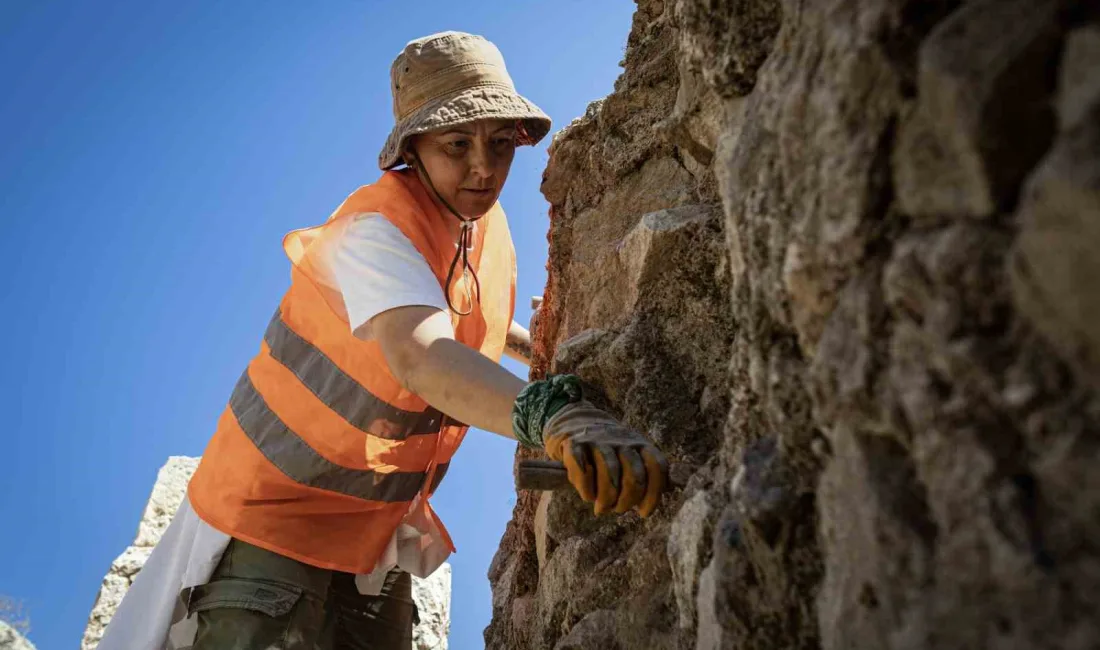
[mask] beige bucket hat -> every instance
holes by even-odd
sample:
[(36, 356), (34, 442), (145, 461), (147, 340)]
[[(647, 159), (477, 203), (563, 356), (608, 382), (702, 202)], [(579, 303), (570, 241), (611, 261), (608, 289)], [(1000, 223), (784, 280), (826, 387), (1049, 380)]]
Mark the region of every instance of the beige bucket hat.
[(525, 133), (521, 133), (518, 144), (534, 145), (545, 137), (551, 128), (551, 119), (534, 104), (517, 93), (502, 56), (497, 47), (483, 37), (459, 32), (445, 32), (424, 37), (410, 42), (394, 61), (391, 70), (391, 87), (395, 125), (379, 156), (379, 167), (385, 171), (401, 163), (401, 153), (409, 136), (483, 119), (514, 119), (522, 123)]

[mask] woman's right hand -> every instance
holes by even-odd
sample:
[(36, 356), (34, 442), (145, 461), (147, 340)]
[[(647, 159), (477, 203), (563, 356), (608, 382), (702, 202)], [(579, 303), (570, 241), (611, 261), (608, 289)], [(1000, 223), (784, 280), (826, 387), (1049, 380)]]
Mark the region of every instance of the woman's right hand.
[(647, 517), (655, 510), (667, 481), (668, 463), (661, 451), (651, 442), (604, 411), (584, 400), (565, 405), (547, 421), (542, 430), (542, 438), (548, 457), (565, 465), (570, 482), (584, 501), (593, 502), (596, 515), (609, 511), (623, 513), (635, 508), (642, 517)]

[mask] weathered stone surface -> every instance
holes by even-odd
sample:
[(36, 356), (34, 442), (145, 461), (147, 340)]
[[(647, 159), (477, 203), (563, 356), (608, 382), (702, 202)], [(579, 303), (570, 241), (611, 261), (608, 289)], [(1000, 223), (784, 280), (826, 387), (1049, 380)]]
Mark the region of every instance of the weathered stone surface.
[(4, 621), (0, 621), (0, 650), (35, 650), (35, 646), (29, 641), (16, 629)]
[[(111, 619), (131, 585), (167, 528), (186, 495), (186, 487), (199, 462), (199, 458), (174, 456), (159, 470), (157, 479), (143, 513), (135, 540), (112, 564), (95, 602), (81, 645), (82, 650), (94, 650), (98, 645)], [(413, 631), (413, 650), (446, 650), (450, 621), (451, 568), (449, 564), (445, 564), (427, 579), (413, 578), (413, 597), (418, 607), (421, 623)]]
[(550, 536), (548, 530), (549, 507), (553, 496), (553, 492), (546, 492), (541, 495), (536, 508), (533, 524), (538, 565), (540, 570), (545, 564), (552, 545), (554, 541)]
[(1100, 24), (1086, 24), (1071, 31), (1066, 37), (1060, 69), (1060, 76), (1056, 106), (1060, 125), (1063, 132), (1081, 125), (1085, 121), (1090, 119), (1095, 123), (1095, 109), (1100, 100)]
[(1088, 25), (1073, 32), (1067, 37), (1057, 103), (1061, 129), (1052, 148), (1026, 183), (1018, 216), (1020, 231), (1011, 262), (1016, 305), (1077, 370), (1100, 385), (1100, 294), (1093, 281), (1100, 276), (1100, 156), (1095, 155), (1100, 149), (1100, 28)]
[[(552, 203), (550, 278), (539, 313), (534, 373), (575, 372), (584, 379), (593, 397), (660, 442), (686, 477), (702, 469), (711, 459), (728, 412), (727, 362), (732, 330), (727, 312), (728, 276), (713, 176), (696, 160), (685, 160), (668, 130), (654, 129), (655, 121), (667, 118), (676, 101), (679, 66), (671, 12), (662, 2), (641, 3), (626, 54), (626, 70), (612, 94), (557, 136), (543, 190)], [(635, 515), (597, 518), (573, 493), (561, 492), (548, 496), (521, 494), (490, 577), (494, 585), (494, 622), (486, 631), (486, 647), (675, 648), (690, 631), (681, 632), (669, 557), (675, 557), (685, 581), (679, 598), (694, 601), (693, 585), (707, 555), (706, 521), (686, 522), (679, 537), (685, 548), (668, 541), (673, 506), (643, 523)], [(693, 137), (705, 137), (706, 124), (718, 124), (717, 105), (692, 103)], [(673, 505), (684, 498), (676, 490), (666, 498)]]
[(137, 536), (133, 544), (134, 547), (152, 547), (157, 543), (167, 528), (186, 495), (186, 487), (198, 464), (198, 458), (180, 457), (171, 457), (158, 473), (157, 479), (142, 515)]
[(754, 88), (757, 71), (771, 51), (773, 40), (781, 24), (782, 10), (780, 0), (735, 0), (724, 2), (710, 0), (701, 2), (689, 1), (676, 2), (674, 8), (680, 41), (681, 59), (689, 70), (700, 70), (704, 83), (723, 97), (746, 95)]
[(1057, 56), (1059, 45), (1059, 2), (1034, 0), (980, 0), (961, 7), (938, 24), (920, 46), (916, 107), (913, 117), (902, 126), (897, 155), (897, 188), (900, 207), (908, 215), (921, 217), (958, 216), (989, 217), (1000, 208), (1009, 207), (1019, 189), (1019, 183), (1048, 145), (1054, 120), (1047, 101), (1053, 80), (1049, 72)]
[(718, 613), (717, 573), (718, 569), (712, 561), (699, 576), (697, 593), (698, 627), (695, 650), (721, 650), (732, 647), (732, 643), (724, 629)]
[(1100, 648), (1100, 298), (1091, 283), (1100, 271), (1100, 12), (1093, 3), (1064, 0), (820, 0), (641, 0), (615, 91), (555, 137), (542, 190), (551, 204), (549, 278), (539, 318), (532, 375), (575, 371), (607, 408), (657, 441), (673, 460), (674, 486), (653, 519), (595, 517), (573, 494), (520, 495), (492, 571), (495, 616), (485, 635), (488, 648), (935, 649)]
[(679, 627), (690, 630), (695, 622), (695, 595), (697, 591), (700, 571), (704, 562), (706, 543), (709, 539), (711, 514), (707, 492), (700, 490), (692, 497), (686, 501), (673, 520), (667, 546), (670, 566), (672, 572), (679, 616)]
[(452, 572), (450, 564), (444, 564), (426, 579), (414, 578), (412, 591), (413, 599), (417, 607), (420, 621), (413, 631), (413, 650), (447, 650), (450, 625), (451, 582)]

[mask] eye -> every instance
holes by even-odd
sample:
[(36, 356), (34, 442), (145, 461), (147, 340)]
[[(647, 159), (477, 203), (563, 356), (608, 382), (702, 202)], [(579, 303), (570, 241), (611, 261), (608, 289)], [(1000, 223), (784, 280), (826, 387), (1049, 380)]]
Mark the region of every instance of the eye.
[(510, 136), (506, 137), (500, 137), (493, 140), (493, 146), (498, 149), (506, 149), (511, 147), (515, 145), (515, 140), (514, 136)]
[(470, 148), (470, 140), (459, 139), (457, 140), (453, 140), (445, 143), (444, 146), (448, 153), (457, 154), (464, 153)]

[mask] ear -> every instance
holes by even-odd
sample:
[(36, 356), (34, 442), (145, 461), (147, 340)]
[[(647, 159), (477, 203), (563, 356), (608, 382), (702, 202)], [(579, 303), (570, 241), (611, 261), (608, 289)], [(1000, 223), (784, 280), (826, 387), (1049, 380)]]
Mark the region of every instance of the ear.
[(418, 158), (414, 147), (413, 138), (409, 138), (406, 142), (404, 148), (401, 153), (401, 158), (409, 168), (415, 169), (418, 163)]

